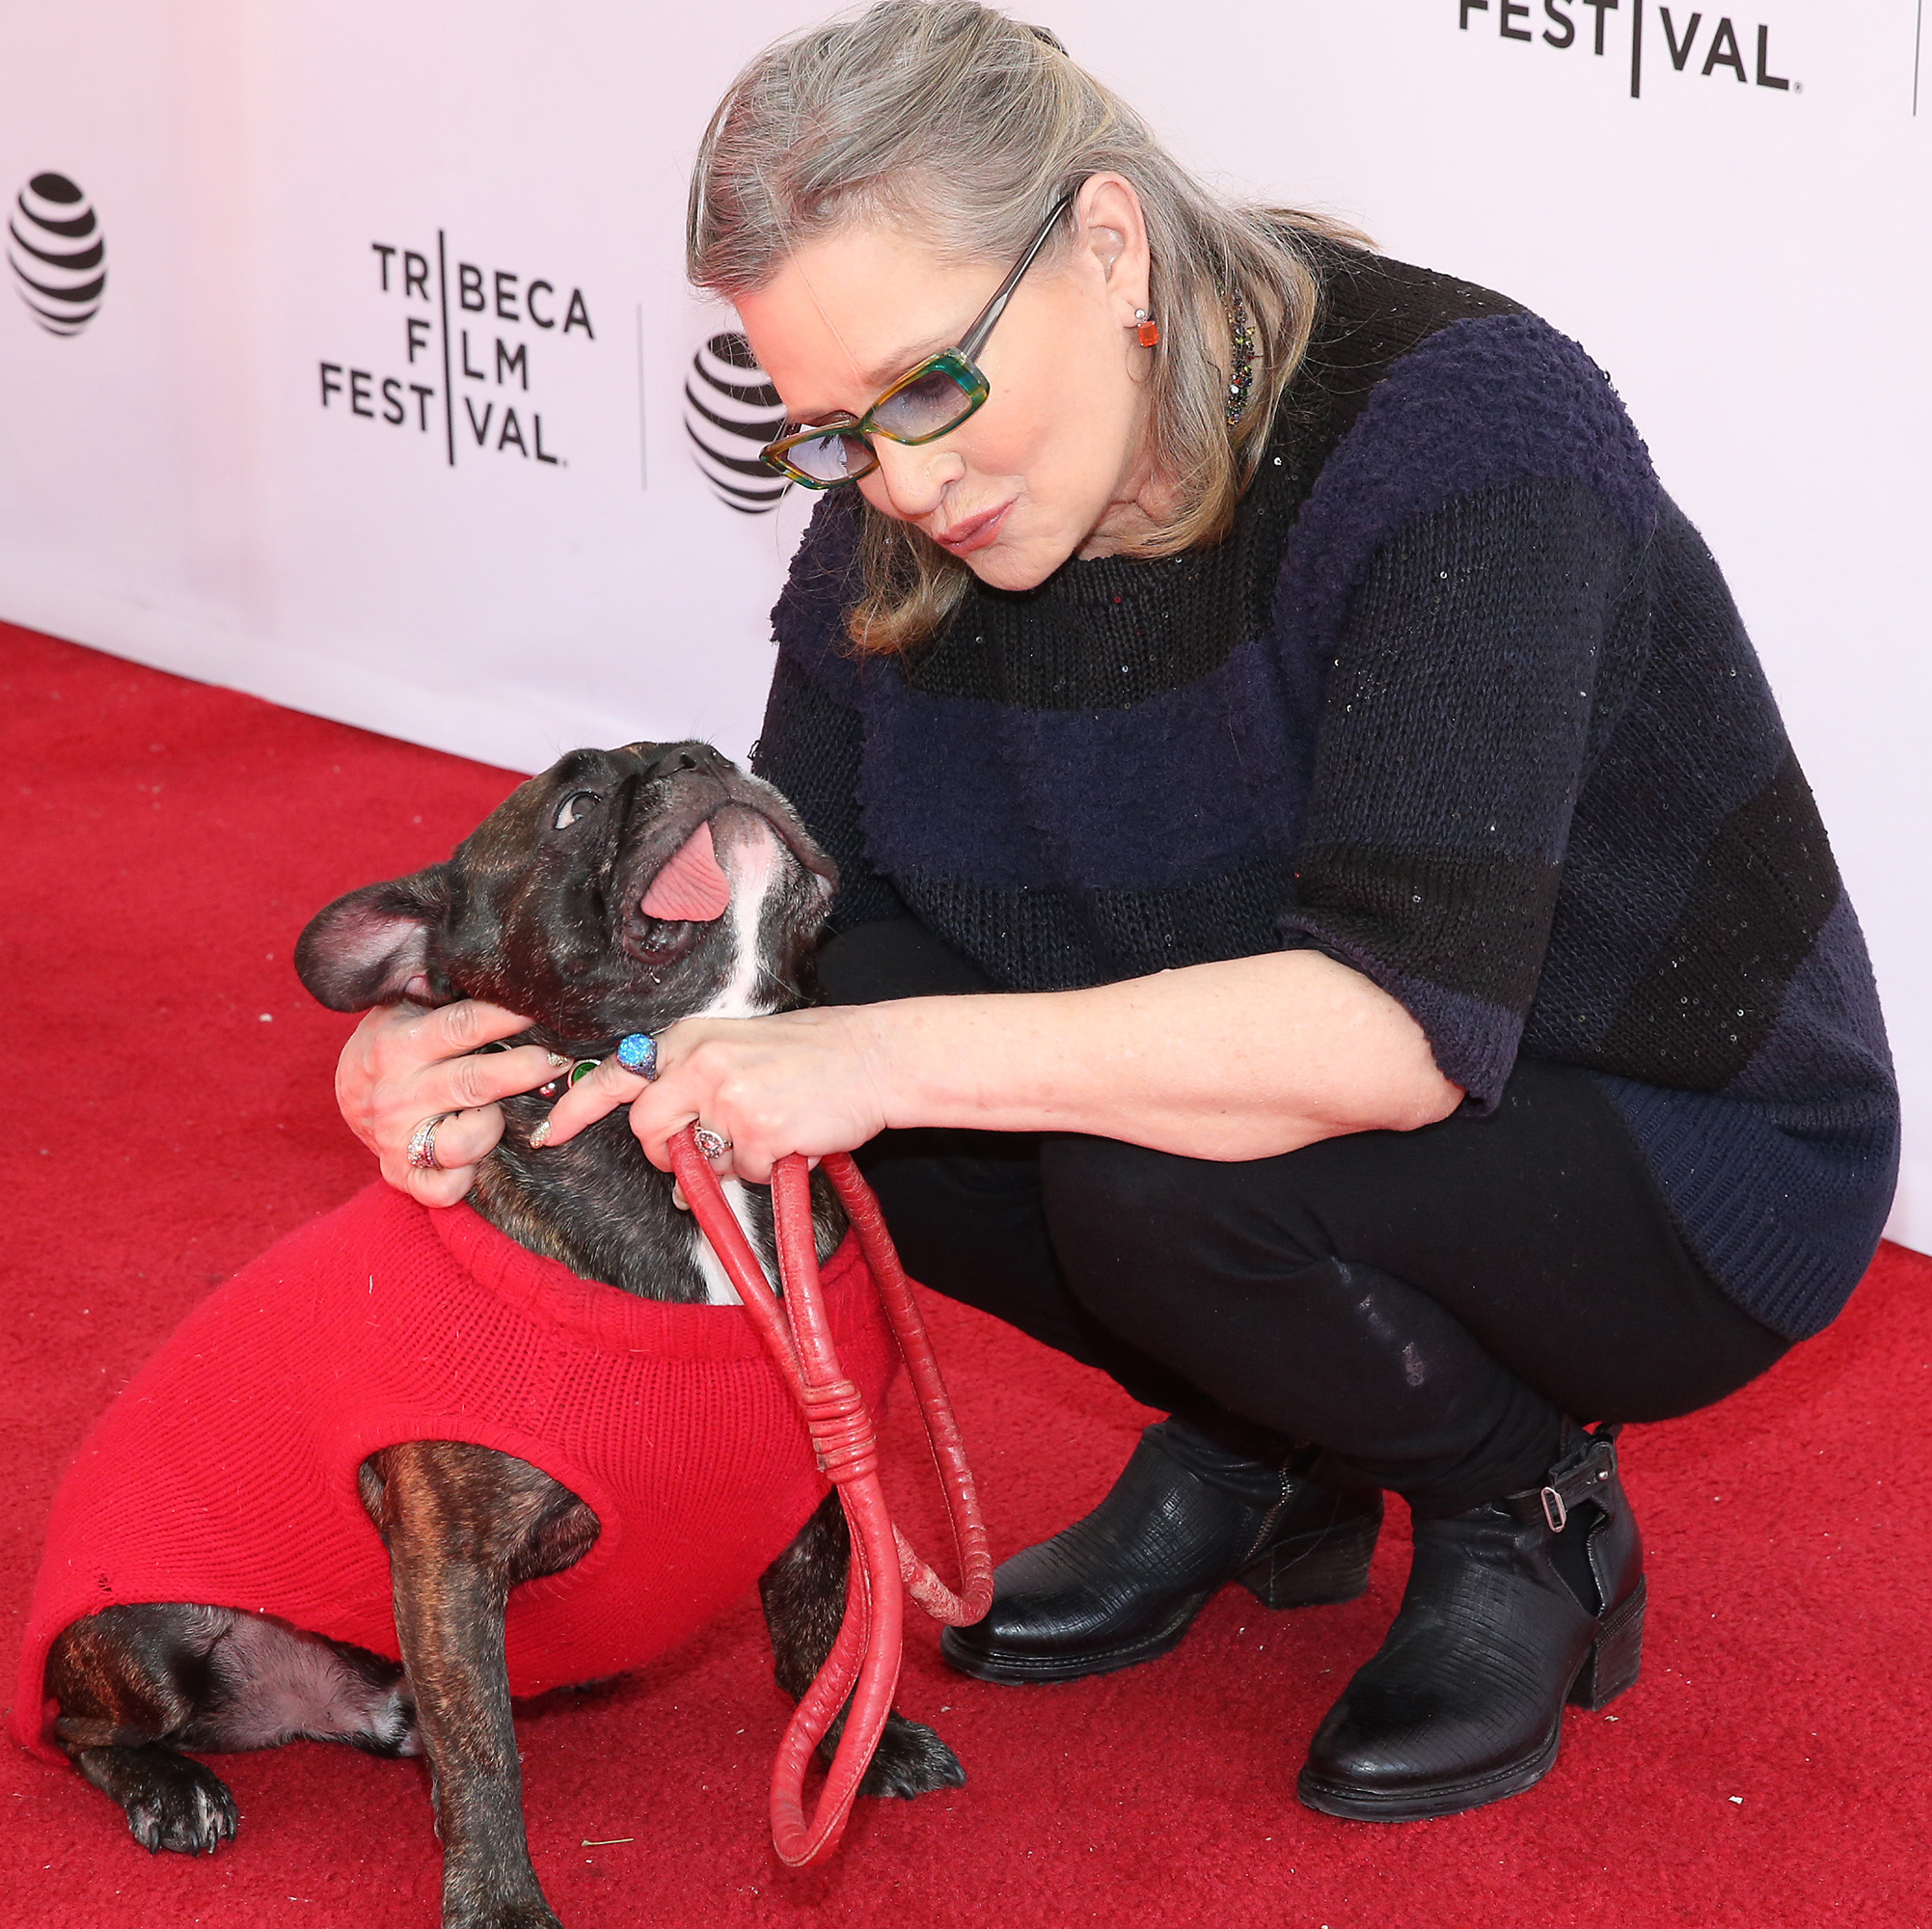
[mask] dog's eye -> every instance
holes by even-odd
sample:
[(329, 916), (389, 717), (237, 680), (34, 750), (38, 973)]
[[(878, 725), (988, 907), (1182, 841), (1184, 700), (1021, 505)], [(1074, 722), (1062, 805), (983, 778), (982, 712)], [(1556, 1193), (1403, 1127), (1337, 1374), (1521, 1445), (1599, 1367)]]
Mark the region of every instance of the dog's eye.
[(579, 792), (572, 794), (564, 800), (558, 811), (554, 823), (554, 828), (560, 830), (569, 827), (584, 813), (601, 801), (597, 793)]

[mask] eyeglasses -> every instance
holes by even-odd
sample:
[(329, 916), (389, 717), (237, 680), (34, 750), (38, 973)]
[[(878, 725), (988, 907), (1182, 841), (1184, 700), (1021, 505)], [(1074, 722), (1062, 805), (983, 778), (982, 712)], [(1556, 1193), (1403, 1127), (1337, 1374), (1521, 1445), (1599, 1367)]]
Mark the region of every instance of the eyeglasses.
[(1021, 258), (956, 346), (926, 358), (893, 382), (859, 419), (803, 428), (771, 443), (760, 451), (766, 465), (807, 489), (824, 490), (856, 481), (879, 466), (869, 439), (876, 434), (909, 447), (929, 443), (958, 427), (986, 401), (991, 388), (975, 362), (1022, 278), (1075, 198), (1071, 193), (1058, 202)]

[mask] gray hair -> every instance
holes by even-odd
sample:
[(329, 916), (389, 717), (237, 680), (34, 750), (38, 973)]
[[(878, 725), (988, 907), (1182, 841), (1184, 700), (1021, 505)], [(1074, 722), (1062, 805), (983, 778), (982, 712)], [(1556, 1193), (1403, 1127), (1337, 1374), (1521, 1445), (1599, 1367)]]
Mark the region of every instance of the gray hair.
[[(1116, 172), (1134, 185), (1145, 214), (1152, 258), (1150, 301), (1162, 332), (1150, 375), (1150, 459), (1179, 493), (1173, 515), (1129, 553), (1152, 558), (1221, 539), (1261, 457), (1281, 395), (1305, 352), (1317, 307), (1317, 286), (1296, 231), (1360, 239), (1304, 213), (1228, 204), (1178, 165), (1135, 113), (1069, 57), (1055, 36), (968, 0), (882, 0), (865, 12), (783, 40), (757, 57), (728, 89), (706, 132), (693, 174), (688, 221), (688, 273), (694, 284), (730, 299), (763, 287), (797, 249), (860, 220), (913, 229), (946, 258), (1011, 264), (1056, 202), (1096, 173)], [(918, 530), (864, 505), (861, 541), (862, 593), (846, 619), (854, 641), (867, 651), (900, 651), (932, 633), (961, 599), (970, 571)], [(1238, 295), (1251, 320), (1257, 367), (1249, 403), (1233, 428), (1226, 420), (1229, 301)], [(1048, 267), (1067, 243), (1057, 235), (1041, 259)]]

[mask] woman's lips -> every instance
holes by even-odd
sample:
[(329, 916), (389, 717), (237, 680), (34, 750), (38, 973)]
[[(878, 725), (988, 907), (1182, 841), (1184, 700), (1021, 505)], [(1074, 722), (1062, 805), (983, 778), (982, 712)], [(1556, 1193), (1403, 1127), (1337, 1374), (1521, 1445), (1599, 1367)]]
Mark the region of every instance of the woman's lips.
[(953, 554), (963, 556), (983, 549), (997, 539), (1002, 523), (1014, 503), (1010, 501), (996, 507), (961, 521), (935, 536), (935, 540)]

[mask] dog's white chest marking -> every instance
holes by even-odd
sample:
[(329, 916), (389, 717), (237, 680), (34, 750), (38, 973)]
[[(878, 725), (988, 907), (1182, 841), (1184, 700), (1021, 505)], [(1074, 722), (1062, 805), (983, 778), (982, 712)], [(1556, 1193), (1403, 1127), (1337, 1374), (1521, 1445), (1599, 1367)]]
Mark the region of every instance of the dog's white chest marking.
[[(775, 1008), (775, 978), (763, 959), (761, 943), (767, 902), (785, 877), (784, 852), (770, 825), (746, 813), (734, 827), (720, 855), (731, 885), (730, 924), (731, 963), (727, 977), (712, 999), (693, 1017), (736, 1019), (764, 1016)], [(743, 1300), (706, 1238), (694, 1223), (692, 1258), (705, 1283), (709, 1304), (741, 1305)], [(743, 1182), (729, 1177), (721, 1182), (723, 1194), (753, 1247)]]
[(775, 1008), (774, 978), (762, 955), (761, 937), (768, 899), (784, 880), (784, 853), (771, 826), (748, 814), (733, 827), (720, 856), (732, 887), (729, 910), (731, 964), (727, 977), (712, 999), (695, 1016), (735, 1019), (765, 1015)]
[[(708, 1240), (694, 1223), (692, 1253), (693, 1262), (705, 1282), (708, 1303), (720, 1305), (740, 1305), (744, 1302)], [(756, 1241), (751, 1238), (744, 1183), (733, 1177), (721, 1181), (721, 1188), (728, 1204), (756, 1252)], [(765, 1269), (769, 1280), (772, 1273), (767, 1265)]]

